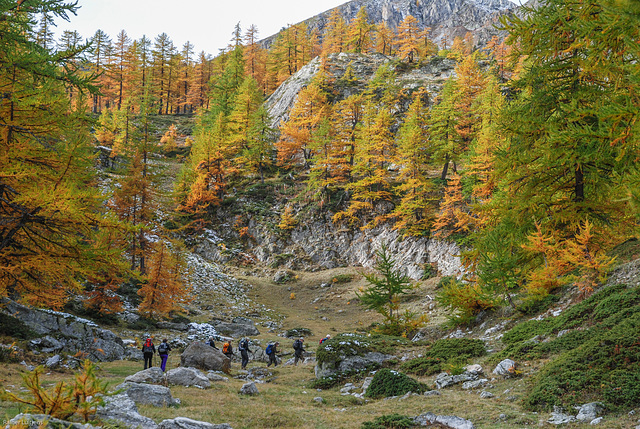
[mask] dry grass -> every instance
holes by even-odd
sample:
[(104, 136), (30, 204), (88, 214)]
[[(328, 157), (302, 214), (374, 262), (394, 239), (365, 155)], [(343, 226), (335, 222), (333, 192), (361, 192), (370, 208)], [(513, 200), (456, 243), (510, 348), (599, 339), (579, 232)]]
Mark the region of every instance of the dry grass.
[[(525, 394), (529, 375), (544, 362), (535, 363), (524, 369), (525, 376), (521, 379), (493, 380), (492, 386), (485, 389), (496, 396), (490, 399), (481, 399), (478, 391), (469, 392), (457, 387), (443, 389), (440, 396), (412, 396), (406, 399), (360, 400), (352, 396), (342, 396), (338, 388), (320, 391), (308, 387), (314, 378), (313, 365), (281, 366), (271, 370), (272, 375), (265, 383), (257, 384), (260, 394), (254, 397), (239, 396), (239, 391), (245, 381), (234, 377), (239, 375), (239, 363), (233, 362), (231, 377), (228, 382), (217, 382), (207, 390), (175, 386), (171, 388), (172, 394), (182, 402), (179, 407), (169, 408), (139, 407), (140, 412), (156, 421), (182, 416), (213, 423), (229, 423), (234, 429), (249, 428), (360, 428), (362, 423), (383, 415), (395, 413), (412, 416), (428, 412), (445, 415), (455, 415), (471, 420), (477, 429), (492, 428), (521, 428), (541, 425), (547, 427), (548, 414), (527, 412), (520, 407), (519, 400)], [(234, 275), (252, 286), (248, 296), (251, 300), (276, 311), (268, 315), (282, 322), (283, 330), (302, 327), (310, 329), (313, 334), (307, 338), (306, 347), (313, 352), (317, 348), (318, 340), (328, 333), (360, 330), (381, 319), (376, 313), (365, 311), (357, 303), (355, 291), (366, 283), (355, 269), (343, 268), (315, 273), (297, 273), (297, 280), (283, 285), (275, 285), (270, 277), (254, 277), (243, 275), (239, 270)], [(429, 312), (431, 324), (438, 325), (445, 321), (443, 311), (434, 306), (429, 296), (434, 296), (435, 279), (420, 284), (411, 298), (401, 304), (416, 311)], [(121, 361), (100, 364), (100, 377), (114, 386), (123, 381), (126, 376), (142, 369), (142, 362)], [(11, 364), (0, 366), (0, 385), (15, 392), (19, 389), (21, 365)], [(626, 415), (618, 416), (607, 415), (599, 427), (605, 429), (634, 427), (638, 418)], [(286, 354), (291, 352), (291, 342), (278, 337), (279, 332), (263, 332), (255, 339), (264, 341), (278, 339)], [(71, 378), (71, 372), (51, 372), (44, 377), (45, 383), (52, 385), (61, 380)], [(353, 281), (321, 289), (320, 284), (330, 283), (332, 278), (341, 274), (353, 274)], [(14, 404), (0, 402), (0, 419), (13, 416), (20, 411)], [(213, 311), (218, 312), (214, 295), (201, 295), (198, 300), (198, 306), (213, 305)], [(402, 351), (404, 356), (416, 356), (422, 351), (418, 345)], [(172, 353), (167, 368), (178, 367), (180, 361), (178, 353)], [(491, 368), (483, 359), (479, 359), (489, 377)], [(266, 366), (259, 362), (251, 362), (249, 368)], [(433, 386), (433, 376), (420, 379)], [(314, 402), (314, 397), (323, 397), (323, 403)], [(564, 426), (570, 428), (586, 426), (575, 424)], [(293, 292), (296, 299), (290, 299)]]

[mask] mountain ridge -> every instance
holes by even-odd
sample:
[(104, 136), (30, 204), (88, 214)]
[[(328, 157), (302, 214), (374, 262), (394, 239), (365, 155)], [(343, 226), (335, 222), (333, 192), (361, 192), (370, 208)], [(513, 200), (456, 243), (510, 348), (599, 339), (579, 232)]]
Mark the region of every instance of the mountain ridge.
[[(353, 0), (309, 18), (301, 22), (306, 24), (309, 30), (317, 29), (321, 35), (331, 14), (337, 9), (347, 23), (351, 22), (361, 8), (365, 6), (370, 22), (377, 24), (383, 21), (393, 30), (409, 15), (413, 15), (421, 29), (431, 27), (431, 39), (440, 46), (449, 45), (455, 37), (464, 37), (468, 31), (472, 34), (477, 44), (483, 45), (494, 35), (501, 35), (500, 31), (492, 26), (497, 23), (500, 16), (517, 10), (519, 6), (508, 0)], [(278, 35), (274, 34), (262, 40), (263, 46), (269, 47)]]

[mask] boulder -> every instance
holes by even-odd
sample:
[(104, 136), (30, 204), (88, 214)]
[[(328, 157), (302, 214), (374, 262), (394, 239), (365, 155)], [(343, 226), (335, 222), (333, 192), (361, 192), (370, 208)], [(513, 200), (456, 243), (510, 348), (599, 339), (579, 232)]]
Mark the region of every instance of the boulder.
[(89, 424), (83, 424), (75, 422), (64, 421), (59, 419), (53, 418), (49, 415), (37, 414), (18, 414), (12, 419), (8, 421), (7, 428), (38, 429), (58, 429), (62, 428), (69, 429), (98, 429), (98, 428)]
[(135, 403), (125, 392), (117, 395), (104, 397), (104, 405), (97, 408), (96, 416), (103, 420), (113, 420), (122, 426), (134, 429), (138, 428), (143, 429), (157, 429), (158, 425), (150, 418), (143, 416), (139, 413)]
[(436, 377), (435, 382), (437, 388), (440, 389), (448, 387), (457, 384), (461, 383), (474, 381), (478, 379), (478, 375), (473, 373), (466, 372), (458, 375), (450, 375), (447, 373), (441, 373)]
[(595, 419), (601, 414), (602, 414), (605, 409), (603, 404), (598, 402), (590, 403), (580, 406), (578, 414), (575, 418), (579, 421), (586, 422), (586, 421), (590, 422)]
[(387, 361), (396, 358), (392, 355), (388, 355), (378, 352), (369, 352), (362, 356), (351, 356), (345, 357), (338, 363), (331, 361), (316, 362), (315, 373), (316, 378), (322, 378), (331, 376), (340, 373), (355, 371), (361, 371), (369, 368), (372, 366), (378, 366)]
[(215, 349), (204, 343), (200, 342), (194, 342), (184, 350), (181, 356), (181, 366), (195, 368), (206, 371), (212, 370), (217, 371), (221, 371), (226, 373), (230, 373), (230, 359), (225, 356), (220, 350)]
[(158, 367), (152, 367), (145, 370), (136, 373), (125, 378), (125, 382), (142, 383), (158, 384), (162, 383), (164, 378), (164, 374), (162, 370)]
[(510, 377), (516, 374), (516, 364), (513, 360), (509, 359), (505, 359), (499, 363), (493, 371), (493, 374), (499, 375), (505, 377)]
[(52, 369), (57, 367), (61, 364), (62, 360), (61, 356), (59, 355), (55, 355), (49, 358), (48, 358), (45, 364), (46, 368), (52, 368)]
[(259, 330), (255, 326), (253, 322), (247, 323), (221, 322), (217, 322), (214, 326), (219, 333), (223, 335), (228, 336), (235, 338), (247, 337), (252, 336), (256, 336), (260, 334)]
[(157, 407), (166, 407), (176, 405), (180, 402), (173, 398), (168, 387), (157, 385), (141, 383), (124, 382), (116, 388), (121, 389), (137, 404), (142, 404), (151, 405)]
[(177, 418), (165, 420), (160, 423), (159, 426), (160, 429), (233, 429), (230, 425), (225, 423), (223, 424), (213, 424), (206, 422), (198, 421), (183, 417), (177, 417)]
[(209, 371), (206, 375), (209, 380), (215, 382), (228, 382), (229, 380), (230, 379), (212, 371)]
[(553, 425), (562, 425), (574, 422), (576, 421), (576, 418), (573, 416), (565, 413), (561, 407), (554, 406), (554, 410), (551, 414), (551, 417), (546, 422)]
[(462, 389), (467, 390), (471, 390), (483, 387), (490, 381), (486, 379), (478, 379), (480, 380), (470, 381), (464, 382), (462, 385)]
[(194, 368), (184, 367), (180, 367), (168, 371), (166, 374), (167, 383), (171, 385), (194, 386), (202, 388), (208, 388), (212, 385), (207, 377), (201, 372)]
[(245, 395), (258, 395), (259, 393), (257, 388), (254, 382), (248, 382), (250, 383), (245, 383), (241, 388), (239, 393)]
[(418, 425), (425, 426), (430, 426), (438, 423), (441, 427), (455, 429), (475, 429), (475, 427), (471, 421), (455, 416), (450, 416), (436, 415), (430, 412), (421, 415), (414, 418), (414, 422)]

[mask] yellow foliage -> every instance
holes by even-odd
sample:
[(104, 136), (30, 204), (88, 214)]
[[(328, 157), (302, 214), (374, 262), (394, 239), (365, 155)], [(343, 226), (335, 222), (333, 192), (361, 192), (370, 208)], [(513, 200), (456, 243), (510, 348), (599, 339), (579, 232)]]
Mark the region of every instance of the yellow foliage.
[(293, 300), (297, 299), (296, 298), (295, 292), (294, 294), (293, 291), (290, 295), (290, 299)]
[(281, 220), (279, 224), (278, 223), (278, 228), (284, 231), (288, 231), (293, 229), (297, 226), (298, 222), (293, 213), (293, 210), (291, 206), (287, 206), (281, 216)]
[(29, 406), (31, 411), (65, 420), (76, 414), (80, 415), (84, 422), (88, 422), (90, 416), (94, 415), (97, 407), (103, 403), (102, 397), (107, 391), (107, 384), (99, 382), (95, 375), (95, 364), (85, 359), (81, 373), (76, 375), (73, 385), (67, 385), (63, 382), (57, 383), (51, 392), (43, 388), (40, 381), (40, 376), (44, 371), (44, 367), (40, 366), (33, 371), (22, 375), (24, 385), (31, 396), (30, 398), (24, 398), (7, 391), (0, 393), (0, 399), (15, 402)]
[(602, 231), (598, 234), (594, 233), (594, 227), (588, 220), (577, 227), (574, 236), (566, 238), (559, 238), (552, 232), (545, 233), (540, 225), (537, 225), (536, 231), (528, 237), (528, 243), (523, 245), (523, 249), (533, 254), (543, 255), (544, 264), (529, 273), (526, 289), (530, 294), (542, 297), (546, 296), (551, 290), (573, 281), (583, 293), (590, 293), (605, 280), (607, 272), (615, 259), (606, 255), (604, 245), (599, 238), (604, 236)]

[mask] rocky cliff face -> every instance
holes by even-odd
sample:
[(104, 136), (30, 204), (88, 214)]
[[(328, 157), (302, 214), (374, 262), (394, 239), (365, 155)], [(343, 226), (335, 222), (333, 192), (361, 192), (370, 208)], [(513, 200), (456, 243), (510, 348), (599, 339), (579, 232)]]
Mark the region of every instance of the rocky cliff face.
[[(362, 6), (366, 9), (370, 22), (375, 23), (385, 22), (390, 28), (394, 29), (409, 15), (415, 17), (422, 28), (432, 28), (431, 38), (441, 46), (450, 44), (454, 37), (464, 37), (467, 32), (472, 32), (477, 44), (484, 45), (492, 36), (499, 33), (492, 25), (497, 22), (499, 17), (516, 9), (516, 5), (508, 0), (352, 0), (342, 5), (304, 21), (310, 29), (319, 29), (321, 34), (327, 23), (329, 17), (335, 8), (339, 11), (346, 22), (353, 20)], [(271, 44), (276, 36), (272, 36), (262, 41), (267, 47)]]
[[(326, 67), (335, 84), (333, 88), (338, 101), (363, 91), (380, 66), (391, 62), (391, 59), (381, 54), (369, 54), (342, 53), (329, 55), (326, 61)], [(408, 106), (411, 93), (419, 88), (426, 88), (429, 92), (431, 99), (435, 98), (443, 85), (450, 76), (454, 74), (455, 61), (435, 56), (430, 62), (416, 69), (404, 69), (392, 66), (396, 73), (396, 83), (404, 92), (406, 105), (397, 106), (397, 113), (402, 113)], [(311, 82), (320, 70), (320, 58), (315, 58), (283, 83), (269, 98), (265, 103), (272, 121), (271, 127), (277, 128), (281, 122), (288, 120), (289, 111), (293, 106), (300, 91)], [(345, 86), (340, 85), (340, 80), (344, 75), (349, 65), (356, 79)]]

